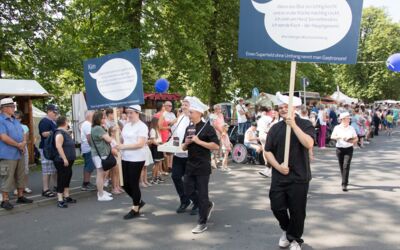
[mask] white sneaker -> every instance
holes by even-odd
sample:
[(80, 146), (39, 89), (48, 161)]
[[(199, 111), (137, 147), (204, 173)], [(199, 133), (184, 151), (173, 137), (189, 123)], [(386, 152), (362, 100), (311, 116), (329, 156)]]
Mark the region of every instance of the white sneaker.
[(104, 194), (111, 197), (112, 195), (112, 194), (104, 190), (103, 191), (103, 196)]
[(259, 174), (263, 176), (264, 177), (271, 177), (272, 175), (272, 168), (270, 168), (266, 167), (263, 171), (259, 171)]
[(272, 177), (272, 167), (267, 167), (269, 168), (265, 169), (266, 174), (268, 177)]
[(287, 240), (286, 232), (284, 231), (281, 236), (279, 240), (279, 247), (284, 248), (288, 247), (291, 243)]
[(301, 250), (301, 245), (296, 241), (292, 241), (290, 244), (290, 248), (288, 249), (293, 250)]
[(207, 230), (207, 225), (205, 224), (199, 224), (194, 228), (192, 229), (192, 233), (194, 234), (198, 234), (202, 233)]
[(98, 201), (109, 201), (113, 200), (113, 197), (109, 196), (104, 193), (104, 192), (103, 190), (103, 195), (101, 196), (100, 197), (98, 193), (97, 197), (98, 195)]

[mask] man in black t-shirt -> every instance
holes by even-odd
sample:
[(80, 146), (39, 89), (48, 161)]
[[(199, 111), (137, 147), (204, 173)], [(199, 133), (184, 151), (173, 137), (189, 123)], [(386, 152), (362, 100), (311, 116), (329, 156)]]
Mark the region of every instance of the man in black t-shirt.
[(199, 216), (198, 225), (191, 232), (195, 234), (201, 233), (207, 230), (207, 220), (209, 219), (215, 203), (209, 201), (208, 190), (209, 179), (211, 172), (211, 150), (217, 150), (219, 147), (219, 141), (214, 128), (207, 122), (202, 122), (202, 114), (209, 108), (196, 97), (191, 97), (189, 100), (190, 105), (189, 112), (189, 116), (192, 123), (186, 130), (185, 135), (185, 141), (183, 145), (183, 150), (188, 150), (188, 156), (184, 179), (184, 184), (185, 194), (193, 201), (194, 205), (198, 205), (199, 211)]
[[(271, 127), (269, 131), (265, 147), (265, 155), (269, 164), (273, 167), (271, 184), (269, 196), (273, 213), (277, 219), (283, 232), (279, 242), (279, 247), (287, 247), (290, 245), (291, 250), (299, 250), (303, 241), (301, 237), (303, 233), (306, 210), (307, 196), (311, 174), (309, 156), (308, 150), (312, 148), (314, 143), (313, 139), (314, 133), (314, 128), (310, 121), (302, 119), (293, 112), (290, 116), (288, 113), (288, 96), (283, 96), (278, 91), (277, 95), (279, 111), (282, 120)], [(285, 166), (284, 159), (286, 130), (288, 124), (291, 128), (289, 159), (288, 166)], [(301, 106), (301, 99), (294, 96), (293, 106)]]

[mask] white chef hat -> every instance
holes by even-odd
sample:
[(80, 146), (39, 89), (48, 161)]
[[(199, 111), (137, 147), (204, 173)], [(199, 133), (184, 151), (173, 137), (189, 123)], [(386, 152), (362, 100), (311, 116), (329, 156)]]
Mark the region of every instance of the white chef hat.
[(189, 102), (190, 105), (190, 99), (193, 97), (189, 96), (186, 96), (182, 101), (181, 99), (181, 103), (184, 102)]
[(192, 110), (197, 111), (203, 114), (205, 114), (203, 113), (209, 109), (209, 107), (202, 102), (196, 97), (187, 97), (184, 99), (188, 98), (188, 100), (190, 104), (190, 106), (189, 110)]
[[(277, 103), (275, 104), (280, 105), (285, 104), (289, 104), (289, 96), (285, 95), (283, 95), (279, 92), (276, 93)], [(301, 106), (302, 104), (302, 102), (300, 98), (295, 96), (293, 96), (293, 105), (294, 107)]]

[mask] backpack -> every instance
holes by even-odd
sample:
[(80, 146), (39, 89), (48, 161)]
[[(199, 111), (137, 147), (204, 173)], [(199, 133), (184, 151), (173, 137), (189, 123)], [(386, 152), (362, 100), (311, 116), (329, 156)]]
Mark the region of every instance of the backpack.
[(50, 134), (46, 139), (45, 137), (43, 148), (43, 154), (46, 159), (51, 160), (53, 161), (56, 157), (58, 154), (58, 152), (55, 146), (55, 134), (57, 130), (55, 131), (50, 133)]

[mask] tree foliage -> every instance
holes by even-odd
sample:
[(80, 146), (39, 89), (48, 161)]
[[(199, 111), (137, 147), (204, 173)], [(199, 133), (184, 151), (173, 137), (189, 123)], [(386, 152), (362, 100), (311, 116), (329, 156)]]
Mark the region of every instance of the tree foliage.
[[(239, 59), (238, 53), (239, 1), (207, 0), (202, 1), (182, 0), (73, 0), (69, 1), (59, 0), (0, 0), (0, 26), (0, 76), (11, 78), (35, 78), (51, 93), (55, 96), (55, 100), (65, 110), (69, 109), (71, 94), (84, 90), (83, 75), (83, 61), (92, 58), (133, 48), (140, 48), (141, 52), (142, 74), (145, 92), (154, 92), (154, 82), (162, 76), (171, 82), (169, 91), (198, 96), (210, 104), (231, 100), (236, 96), (250, 97), (252, 88), (256, 87), (265, 92), (287, 91), (289, 83), (290, 63), (282, 62)], [(398, 23), (393, 23), (382, 9), (369, 8), (364, 10), (361, 28), (358, 59), (360, 63), (353, 65), (337, 65), (304, 63), (298, 64), (296, 89), (301, 89), (300, 80), (302, 76), (309, 77), (311, 84), (308, 89), (319, 92), (323, 95), (331, 94), (338, 84), (345, 93), (368, 101), (384, 98), (398, 99), (400, 95), (399, 81), (400, 76), (387, 70), (384, 61), (400, 47), (400, 28)]]

